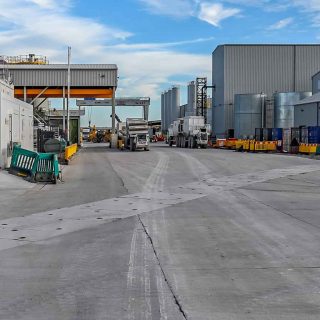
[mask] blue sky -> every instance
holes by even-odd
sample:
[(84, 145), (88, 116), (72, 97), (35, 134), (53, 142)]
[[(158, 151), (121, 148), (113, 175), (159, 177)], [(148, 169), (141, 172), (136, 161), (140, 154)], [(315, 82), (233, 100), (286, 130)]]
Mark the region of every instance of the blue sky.
[[(186, 103), (186, 84), (199, 76), (207, 76), (210, 84), (211, 72), (211, 54), (217, 45), (228, 43), (317, 43), (320, 39), (320, 0), (284, 0), (280, 1), (262, 0), (226, 0), (222, 1), (200, 0), (67, 0), (63, 1), (53, 0), (0, 0), (0, 55), (17, 55), (31, 53), (47, 56), (51, 63), (65, 63), (67, 46), (72, 46), (72, 63), (117, 63), (119, 70), (119, 81), (118, 96), (150, 96), (152, 100), (150, 119), (160, 119), (160, 93), (174, 84), (179, 84), (182, 90), (181, 103)], [(92, 114), (92, 122), (100, 126), (110, 124), (109, 109), (95, 108)], [(128, 116), (141, 116), (141, 110), (130, 108), (118, 108), (117, 112), (122, 119)], [(62, 103), (57, 99), (52, 104), (57, 107)]]

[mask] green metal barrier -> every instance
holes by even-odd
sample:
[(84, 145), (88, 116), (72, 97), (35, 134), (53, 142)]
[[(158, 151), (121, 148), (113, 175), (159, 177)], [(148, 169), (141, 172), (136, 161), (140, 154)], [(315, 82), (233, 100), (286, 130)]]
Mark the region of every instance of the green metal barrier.
[(11, 163), (9, 171), (10, 173), (25, 177), (27, 179), (33, 182), (41, 181), (46, 182), (51, 182), (56, 183), (59, 176), (59, 166), (57, 156), (56, 154), (48, 153), (39, 153), (23, 149), (19, 146), (14, 146)]

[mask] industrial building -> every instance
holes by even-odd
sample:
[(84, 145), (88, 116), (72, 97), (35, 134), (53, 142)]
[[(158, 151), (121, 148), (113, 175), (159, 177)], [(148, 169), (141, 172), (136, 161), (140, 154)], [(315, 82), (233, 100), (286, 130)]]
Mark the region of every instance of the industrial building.
[[(235, 129), (238, 135), (243, 133), (240, 128), (247, 127), (240, 123), (242, 119), (249, 122), (251, 129), (259, 123), (259, 127), (275, 127), (274, 119), (279, 126), (287, 116), (274, 112), (275, 105), (274, 101), (277, 101), (288, 110), (290, 121), (293, 125), (293, 106), (297, 101), (297, 94), (290, 102), (285, 102), (287, 98), (283, 100), (283, 96), (274, 96), (279, 93), (291, 93), (299, 93), (298, 97), (307, 97), (314, 90), (311, 79), (314, 74), (320, 70), (320, 45), (219, 45), (212, 54), (212, 65), (213, 105), (213, 128), (217, 137), (225, 137), (229, 129)], [(242, 110), (241, 105), (235, 106), (236, 101), (242, 102), (238, 97), (235, 101), (235, 95), (252, 94), (253, 101), (251, 105), (263, 105), (258, 112), (256, 106), (252, 109)], [(257, 101), (257, 95), (261, 95), (264, 101)], [(240, 120), (235, 116), (243, 114)], [(315, 79), (319, 79), (320, 75), (316, 75)], [(258, 118), (253, 115), (258, 113)], [(247, 106), (249, 102), (246, 96)], [(251, 131), (249, 133), (255, 134)]]

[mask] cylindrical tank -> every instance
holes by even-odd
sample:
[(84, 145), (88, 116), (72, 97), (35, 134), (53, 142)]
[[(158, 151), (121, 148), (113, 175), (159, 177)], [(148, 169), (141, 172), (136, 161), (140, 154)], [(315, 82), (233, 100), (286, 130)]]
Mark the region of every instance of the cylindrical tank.
[(188, 101), (187, 106), (188, 104), (187, 111), (190, 116), (191, 115), (196, 115), (196, 88), (195, 81), (191, 81), (188, 85)]
[(165, 94), (165, 122), (166, 128), (167, 130), (170, 125), (171, 123), (170, 120), (170, 113), (168, 97), (168, 91), (165, 91), (164, 96)]
[(165, 132), (165, 120), (164, 111), (165, 113), (164, 106), (164, 93), (161, 93), (161, 131), (164, 132)]
[(234, 113), (235, 135), (236, 138), (249, 138), (254, 137), (256, 128), (264, 127), (264, 116), (266, 95), (261, 93), (262, 94), (236, 94), (234, 101)]
[(176, 120), (180, 117), (180, 88), (176, 86), (173, 86), (171, 91), (171, 95), (172, 113), (172, 122)]
[(168, 90), (167, 97), (168, 108), (167, 106), (168, 114), (168, 120), (169, 125), (172, 124), (174, 119), (173, 120), (172, 112), (173, 114), (172, 105), (172, 90)]
[(274, 127), (279, 128), (290, 128), (294, 126), (294, 105), (301, 100), (312, 95), (312, 92), (285, 92), (281, 93), (274, 93)]

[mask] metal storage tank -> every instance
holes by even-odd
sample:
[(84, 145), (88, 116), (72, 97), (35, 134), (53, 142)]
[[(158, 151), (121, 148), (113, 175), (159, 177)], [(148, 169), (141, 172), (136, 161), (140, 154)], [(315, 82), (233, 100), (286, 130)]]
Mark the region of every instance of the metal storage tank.
[(188, 85), (188, 103), (187, 111), (189, 115), (196, 115), (196, 88), (195, 81), (191, 81)]
[(266, 94), (235, 94), (235, 113), (234, 117), (235, 129), (235, 138), (253, 137), (255, 134), (255, 129), (258, 128), (264, 127), (264, 117)]
[(171, 102), (172, 106), (171, 107), (172, 113), (172, 117), (173, 121), (177, 120), (180, 116), (180, 88), (176, 86), (173, 86), (171, 92)]
[(169, 125), (173, 123), (174, 119), (173, 116), (172, 99), (172, 90), (168, 90), (167, 97), (168, 95), (168, 108), (167, 106), (168, 113), (169, 115), (168, 114)]
[(161, 131), (164, 132), (165, 130), (165, 124), (164, 109), (164, 93), (161, 93)]
[(165, 94), (165, 120), (166, 128), (167, 130), (170, 125), (171, 123), (170, 120), (170, 110), (168, 91), (166, 91)]
[(303, 99), (312, 95), (312, 92), (285, 92), (281, 93), (274, 93), (274, 127), (279, 128), (290, 128), (294, 126), (294, 105)]

